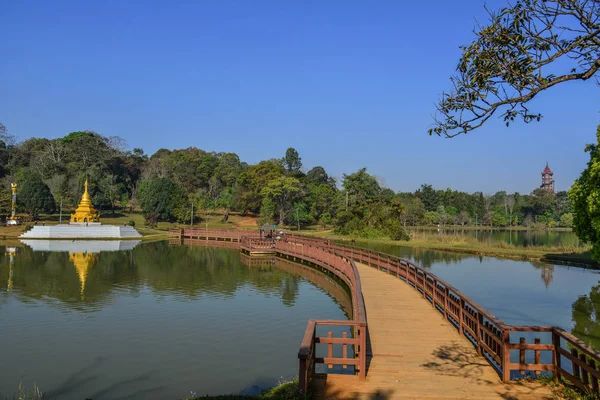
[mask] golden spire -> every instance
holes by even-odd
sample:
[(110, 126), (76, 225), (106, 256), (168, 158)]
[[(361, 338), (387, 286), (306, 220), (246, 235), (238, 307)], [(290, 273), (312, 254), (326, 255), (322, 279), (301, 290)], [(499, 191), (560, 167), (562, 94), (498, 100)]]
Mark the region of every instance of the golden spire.
[(81, 200), (74, 214), (71, 215), (71, 222), (76, 222), (80, 223), (87, 222), (99, 222), (99, 217), (97, 212), (94, 208), (88, 191), (88, 179), (86, 178), (84, 185), (84, 192), (81, 198)]

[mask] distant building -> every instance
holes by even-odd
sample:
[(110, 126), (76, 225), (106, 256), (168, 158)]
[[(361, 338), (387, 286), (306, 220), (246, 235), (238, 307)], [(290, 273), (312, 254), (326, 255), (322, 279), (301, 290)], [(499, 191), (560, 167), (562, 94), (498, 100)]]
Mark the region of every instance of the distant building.
[(542, 178), (542, 183), (540, 187), (545, 190), (549, 191), (553, 193), (555, 192), (554, 183), (553, 173), (552, 171), (549, 167), (547, 162), (545, 169), (541, 172)]

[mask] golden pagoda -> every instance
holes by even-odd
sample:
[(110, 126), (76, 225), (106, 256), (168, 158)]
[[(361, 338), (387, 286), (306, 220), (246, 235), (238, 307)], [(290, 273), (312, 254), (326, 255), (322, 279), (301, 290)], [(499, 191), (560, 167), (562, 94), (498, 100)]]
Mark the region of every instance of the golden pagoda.
[(99, 222), (99, 216), (97, 212), (94, 208), (88, 191), (88, 182), (87, 177), (84, 186), (84, 192), (82, 196), (81, 200), (74, 214), (71, 214), (70, 223), (78, 223)]

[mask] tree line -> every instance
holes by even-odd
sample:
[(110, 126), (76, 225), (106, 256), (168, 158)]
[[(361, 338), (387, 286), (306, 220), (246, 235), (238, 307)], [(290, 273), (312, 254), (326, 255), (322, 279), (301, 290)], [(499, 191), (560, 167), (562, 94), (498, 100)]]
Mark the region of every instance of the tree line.
[(175, 150), (161, 149), (149, 157), (142, 149), (126, 150), (122, 138), (105, 136), (91, 131), (76, 131), (58, 139), (31, 138), (18, 143), (4, 131), (0, 143), (0, 176), (3, 180), (0, 196), (0, 213), (10, 213), (10, 182), (18, 182), (18, 210), (35, 218), (41, 213), (54, 213), (61, 205), (65, 212), (75, 208), (82, 194), (84, 180), (89, 178), (89, 191), (96, 208), (107, 213), (141, 211), (151, 227), (159, 221), (191, 222), (192, 218), (208, 220), (217, 208), (222, 211), (222, 221), (227, 222), (230, 211), (261, 216), (261, 223), (300, 226), (317, 225), (334, 228), (339, 233), (370, 237), (407, 238), (405, 227), (418, 225), (461, 226), (473, 225), (502, 227), (543, 225), (551, 227), (572, 225), (571, 206), (566, 192), (551, 193), (537, 188), (530, 194), (498, 192), (492, 195), (456, 191), (451, 189), (437, 190), (425, 183), (415, 192), (396, 192), (383, 186), (364, 168), (350, 174), (344, 174), (340, 182), (330, 176), (321, 165), (305, 170), (300, 156), (295, 149), (289, 148), (281, 158), (273, 158), (251, 165), (242, 161), (236, 153), (209, 152), (193, 147)]

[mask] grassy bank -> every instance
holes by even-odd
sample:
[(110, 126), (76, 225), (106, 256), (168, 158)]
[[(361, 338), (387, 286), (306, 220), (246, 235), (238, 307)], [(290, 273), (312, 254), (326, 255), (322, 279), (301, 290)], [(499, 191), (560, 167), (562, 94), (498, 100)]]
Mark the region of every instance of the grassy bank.
[[(358, 241), (386, 244), (443, 251), (521, 260), (543, 261), (587, 267), (598, 268), (600, 265), (591, 258), (590, 247), (564, 246), (520, 246), (498, 241), (480, 242), (473, 238), (463, 235), (442, 235), (426, 232), (414, 232), (410, 232), (411, 239), (407, 241), (394, 241), (387, 239), (370, 239), (354, 238)], [(319, 232), (301, 232), (305, 234), (345, 241), (351, 241), (352, 237), (337, 235), (332, 231), (321, 231)]]

